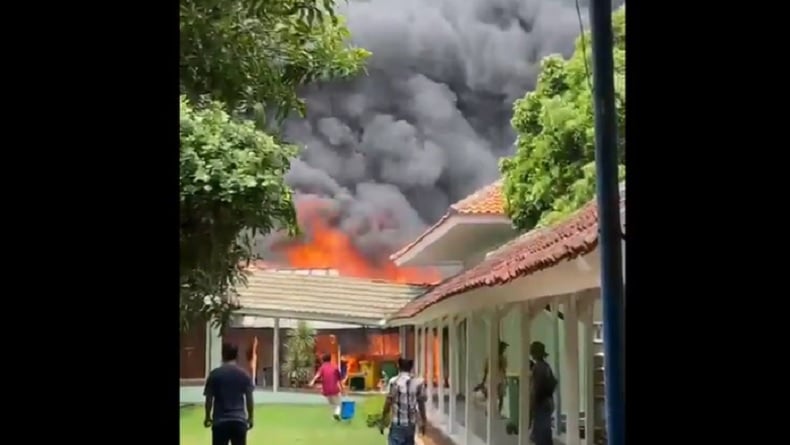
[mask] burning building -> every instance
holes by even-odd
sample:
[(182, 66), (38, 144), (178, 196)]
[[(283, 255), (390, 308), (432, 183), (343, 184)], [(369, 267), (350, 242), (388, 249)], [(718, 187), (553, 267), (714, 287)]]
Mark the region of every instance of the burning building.
[[(382, 329), (384, 320), (454, 270), (440, 267), (398, 267), (390, 259), (391, 250), (386, 246), (361, 242), (370, 231), (379, 233), (393, 224), (383, 212), (373, 225), (370, 219), (363, 219), (357, 228), (341, 224), (340, 209), (322, 198), (301, 196), (296, 202), (301, 235), (295, 238), (276, 235), (269, 238), (264, 257), (247, 265), (248, 281), (244, 288), (239, 289), (241, 309), (236, 321), (222, 338), (239, 346), (241, 364), (252, 374), (259, 385), (277, 386), (290, 380), (280, 371), (284, 354), (282, 328), (294, 324), (294, 320), (321, 320), (310, 324), (315, 330), (315, 355), (329, 353), (338, 364), (343, 363), (350, 377), (366, 369), (366, 388), (379, 376), (383, 365), (393, 367), (399, 355), (412, 354), (413, 342), (399, 340), (399, 329)], [(209, 341), (211, 351), (192, 353), (192, 360), (198, 360), (204, 356), (218, 357), (219, 341)], [(195, 370), (185, 371), (199, 377), (206, 369), (195, 366)]]
[(339, 276), (380, 280), (405, 284), (435, 284), (442, 280), (442, 272), (434, 267), (399, 267), (388, 258), (392, 252), (387, 246), (374, 243), (365, 243), (366, 236), (374, 232), (378, 234), (392, 224), (385, 213), (374, 219), (359, 219), (357, 227), (342, 226), (341, 209), (328, 200), (313, 196), (302, 196), (296, 201), (298, 220), (302, 234), (296, 238), (287, 238), (280, 234), (273, 236), (267, 248), (261, 251), (268, 267), (285, 268), (296, 270), (327, 270)]
[[(293, 328), (296, 320), (321, 320), (309, 323), (315, 333), (315, 356), (329, 352), (335, 362), (346, 361), (349, 374), (353, 379), (354, 374), (365, 373), (365, 387), (369, 388), (372, 381), (377, 381), (382, 369), (395, 362), (400, 355), (413, 354), (413, 341), (400, 340), (398, 328), (383, 329), (382, 325), (385, 319), (415, 297), (425, 292), (428, 286), (399, 283), (378, 279), (344, 276), (337, 269), (307, 269), (260, 267), (253, 264), (249, 267), (247, 287), (239, 289), (240, 309), (236, 318), (221, 339), (240, 346), (240, 364), (252, 374), (259, 386), (278, 387), (287, 385), (289, 379), (282, 366), (286, 351), (283, 346), (289, 332), (282, 328)], [(190, 360), (203, 362), (207, 356), (210, 367), (218, 365), (221, 341), (215, 334), (208, 334), (208, 350), (194, 350)], [(182, 378), (202, 378), (206, 368), (196, 366), (188, 367), (182, 357)], [(184, 369), (189, 369), (190, 375), (184, 375)]]

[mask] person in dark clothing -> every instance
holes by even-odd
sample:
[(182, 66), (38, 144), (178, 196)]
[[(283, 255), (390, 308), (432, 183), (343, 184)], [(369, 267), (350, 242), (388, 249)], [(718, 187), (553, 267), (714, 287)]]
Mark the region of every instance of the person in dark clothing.
[(552, 430), (552, 417), (554, 409), (553, 397), (557, 382), (549, 365), (545, 360), (548, 355), (545, 350), (545, 345), (538, 340), (530, 344), (530, 354), (534, 363), (532, 370), (530, 397), (530, 412), (532, 431), (532, 441), (537, 445), (553, 445)]
[(204, 427), (212, 427), (212, 445), (246, 445), (247, 431), (253, 427), (253, 417), (254, 407), (252, 378), (246, 371), (237, 365), (238, 350), (235, 345), (224, 343), (222, 347), (222, 365), (211, 371), (206, 381), (204, 392), (205, 400), (205, 414)]

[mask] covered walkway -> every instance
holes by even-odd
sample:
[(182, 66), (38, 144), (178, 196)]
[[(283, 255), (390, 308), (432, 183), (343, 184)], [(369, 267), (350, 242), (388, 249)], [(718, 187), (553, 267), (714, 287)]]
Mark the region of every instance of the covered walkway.
[[(575, 445), (600, 443), (605, 437), (603, 401), (603, 357), (602, 352), (597, 209), (594, 201), (554, 227), (530, 231), (488, 254), (484, 260), (442, 283), (405, 306), (388, 323), (394, 326), (415, 326), (416, 372), (429, 381), (429, 421), (457, 445), (526, 445), (530, 443), (528, 435), (529, 405), (529, 380), (529, 343), (537, 339), (547, 346), (550, 364), (559, 382), (555, 398), (554, 431), (556, 443)], [(486, 398), (472, 388), (484, 381), (488, 394), (496, 395), (501, 373), (493, 372), (483, 381), (483, 365), (493, 370), (500, 369), (499, 341), (509, 344), (502, 357), (506, 362), (506, 392), (501, 413), (495, 396)], [(621, 220), (624, 221), (625, 189), (621, 188)]]

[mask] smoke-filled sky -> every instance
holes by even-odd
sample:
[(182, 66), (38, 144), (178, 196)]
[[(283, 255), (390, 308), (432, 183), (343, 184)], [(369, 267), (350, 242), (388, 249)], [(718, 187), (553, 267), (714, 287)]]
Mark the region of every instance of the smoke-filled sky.
[[(338, 3), (351, 31), (353, 43), (374, 53), (366, 66), (369, 73), (350, 81), (313, 85), (305, 89), (308, 117), (286, 122), (285, 138), (304, 147), (299, 159), (295, 160), (286, 180), (303, 199), (321, 197), (332, 210), (334, 221), (352, 236), (362, 250), (378, 256), (398, 249), (443, 215), (449, 205), (498, 178), (498, 158), (511, 154), (514, 136), (509, 124), (513, 101), (534, 87), (542, 57), (556, 52), (568, 57), (581, 28), (573, 0), (354, 0)], [(588, 13), (583, 7), (582, 16), (586, 27)], [(261, 253), (268, 251), (262, 241)]]

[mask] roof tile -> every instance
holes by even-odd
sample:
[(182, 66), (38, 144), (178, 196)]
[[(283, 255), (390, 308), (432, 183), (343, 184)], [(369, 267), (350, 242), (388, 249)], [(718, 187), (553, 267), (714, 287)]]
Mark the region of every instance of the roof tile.
[(481, 189), (452, 205), (450, 208), (460, 214), (472, 214), (501, 215), (505, 215), (505, 201), (502, 189), (502, 181), (501, 179)]
[[(591, 201), (569, 218), (550, 228), (537, 229), (524, 234), (501, 247), (478, 265), (446, 280), (419, 297), (406, 304), (393, 318), (410, 318), (430, 306), (450, 297), (481, 287), (502, 285), (516, 279), (553, 266), (565, 260), (569, 260), (592, 252), (598, 245), (598, 210), (595, 201)], [(621, 206), (625, 206), (625, 196), (621, 194)]]
[(236, 289), (239, 295), (238, 301), (242, 308), (265, 311), (293, 312), (309, 314), (318, 319), (325, 316), (378, 320), (385, 318), (401, 308), (416, 296), (424, 293), (426, 287), (391, 283), (382, 281), (326, 275), (310, 275), (251, 268), (248, 271), (247, 285)]
[(502, 191), (502, 180), (499, 180), (481, 189), (461, 200), (451, 205), (447, 212), (433, 225), (420, 235), (413, 241), (391, 255), (389, 259), (394, 260), (403, 255), (410, 250), (431, 233), (439, 227), (454, 214), (467, 215), (505, 215), (504, 204), (504, 199)]

